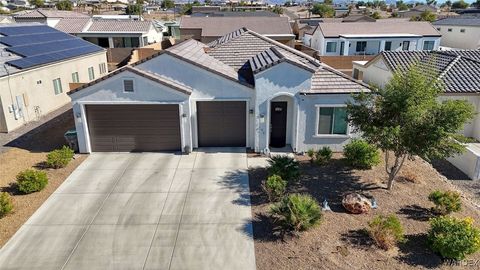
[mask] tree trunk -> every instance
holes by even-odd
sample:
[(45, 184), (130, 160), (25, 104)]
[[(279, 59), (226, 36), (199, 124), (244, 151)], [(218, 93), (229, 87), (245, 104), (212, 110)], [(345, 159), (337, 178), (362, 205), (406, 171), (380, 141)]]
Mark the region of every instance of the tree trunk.
[(399, 155), (395, 154), (395, 160), (393, 166), (389, 167), (389, 155), (386, 151), (385, 156), (385, 163), (386, 161), (385, 167), (386, 171), (388, 175), (387, 190), (391, 190), (393, 187), (395, 178), (403, 166), (405, 160), (407, 156), (408, 155), (404, 155), (400, 154)]

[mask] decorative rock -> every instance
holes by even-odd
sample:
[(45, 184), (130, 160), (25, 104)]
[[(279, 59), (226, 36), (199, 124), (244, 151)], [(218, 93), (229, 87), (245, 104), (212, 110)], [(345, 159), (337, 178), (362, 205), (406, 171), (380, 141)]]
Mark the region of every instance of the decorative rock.
[(331, 209), (328, 204), (327, 200), (325, 199), (322, 204), (322, 211), (331, 211)]
[(372, 207), (370, 200), (364, 196), (357, 193), (349, 193), (344, 196), (342, 200), (342, 204), (347, 211), (354, 214), (361, 214), (369, 212)]
[(378, 205), (375, 198), (372, 198), (371, 201), (371, 208), (373, 209), (377, 209), (378, 207)]

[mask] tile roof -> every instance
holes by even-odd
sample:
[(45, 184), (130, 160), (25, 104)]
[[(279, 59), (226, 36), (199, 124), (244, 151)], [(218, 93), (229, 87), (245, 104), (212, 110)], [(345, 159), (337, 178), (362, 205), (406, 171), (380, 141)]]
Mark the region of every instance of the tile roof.
[(152, 26), (152, 21), (142, 21), (120, 20), (92, 20), (91, 25), (84, 32), (140, 32), (144, 33), (149, 31)]
[(424, 70), (433, 70), (429, 75), (442, 80), (445, 88), (445, 92), (450, 93), (480, 93), (480, 50), (463, 51), (395, 51), (382, 52), (381, 55), (389, 68), (393, 71), (408, 69), (412, 65), (419, 65)]
[(37, 9), (30, 12), (24, 13), (18, 15), (14, 15), (14, 19), (21, 18), (19, 19), (26, 18), (89, 18), (89, 16), (85, 14), (80, 13), (71, 11), (58, 10), (46, 9)]
[(291, 35), (293, 36), (290, 24), (287, 17), (182, 17), (180, 24), (180, 29), (202, 29), (202, 37), (220, 37), (236, 30), (240, 28), (245, 27), (263, 35)]
[(170, 53), (195, 65), (200, 66), (205, 69), (209, 70), (228, 78), (233, 80), (238, 81), (239, 79), (238, 73), (234, 69), (234, 68), (213, 57), (205, 52), (205, 44), (195, 40), (191, 39), (180, 43), (165, 50)]
[(480, 16), (459, 16), (457, 17), (453, 17), (441, 19), (434, 22), (433, 21), (433, 25), (448, 25), (469, 26), (475, 26), (480, 27)]
[(341, 23), (320, 23), (318, 27), (322, 32), (324, 37), (336, 37), (348, 35), (381, 35), (388, 36), (393, 34), (398, 35), (404, 34), (409, 35), (432, 36), (440, 36), (440, 33), (428, 22), (417, 22), (405, 21), (400, 23), (396, 22), (388, 22), (388, 20), (380, 20), (376, 22), (363, 22)]
[(90, 22), (90, 18), (63, 18), (54, 26), (56, 29), (66, 33), (74, 34), (75, 33), (81, 33), (88, 24)]
[(350, 77), (326, 65), (322, 65), (322, 68), (315, 72), (312, 78), (312, 82), (311, 89), (302, 93), (309, 94), (317, 94), (340, 93), (356, 93), (364, 91), (364, 92), (369, 91), (368, 86), (362, 83), (357, 81)]

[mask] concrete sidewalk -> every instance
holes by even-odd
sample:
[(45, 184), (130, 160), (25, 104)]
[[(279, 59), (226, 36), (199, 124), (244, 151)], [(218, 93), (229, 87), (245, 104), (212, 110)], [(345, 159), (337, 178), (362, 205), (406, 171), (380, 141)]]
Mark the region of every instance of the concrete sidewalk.
[(255, 269), (255, 263), (246, 154), (244, 149), (220, 148), (195, 152), (189, 155), (181, 155), (161, 153), (96, 153), (87, 158), (26, 223), (0, 251), (0, 269)]

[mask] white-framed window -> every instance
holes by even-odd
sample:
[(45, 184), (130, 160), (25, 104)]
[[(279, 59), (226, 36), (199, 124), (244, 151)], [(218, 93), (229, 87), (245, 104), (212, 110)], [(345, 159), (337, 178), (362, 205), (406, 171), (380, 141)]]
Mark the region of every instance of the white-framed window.
[(63, 92), (62, 88), (61, 79), (59, 78), (53, 80), (54, 91), (55, 95), (61, 94)]
[(460, 29), (461, 34), (462, 33), (465, 33), (467, 31), (464, 29)]
[(365, 41), (359, 41), (357, 42), (356, 43), (356, 52), (365, 52), (367, 44), (367, 42)]
[(134, 92), (134, 80), (132, 79), (125, 79), (124, 78), (123, 83), (124, 92)]
[(336, 52), (336, 50), (337, 42), (327, 42), (326, 45), (326, 52), (329, 53)]
[(317, 105), (316, 110), (317, 116), (315, 136), (334, 135), (349, 135), (346, 106), (344, 105)]
[(88, 72), (89, 80), (91, 81), (95, 79), (94, 68), (93, 66), (88, 68)]
[(435, 41), (424, 41), (423, 48), (423, 50), (433, 50), (434, 48)]
[(75, 83), (79, 83), (79, 76), (78, 72), (75, 72), (71, 74), (72, 76), (72, 82)]
[(106, 69), (106, 64), (104, 63), (100, 63), (99, 66), (99, 70), (100, 74), (105, 74), (107, 72)]

